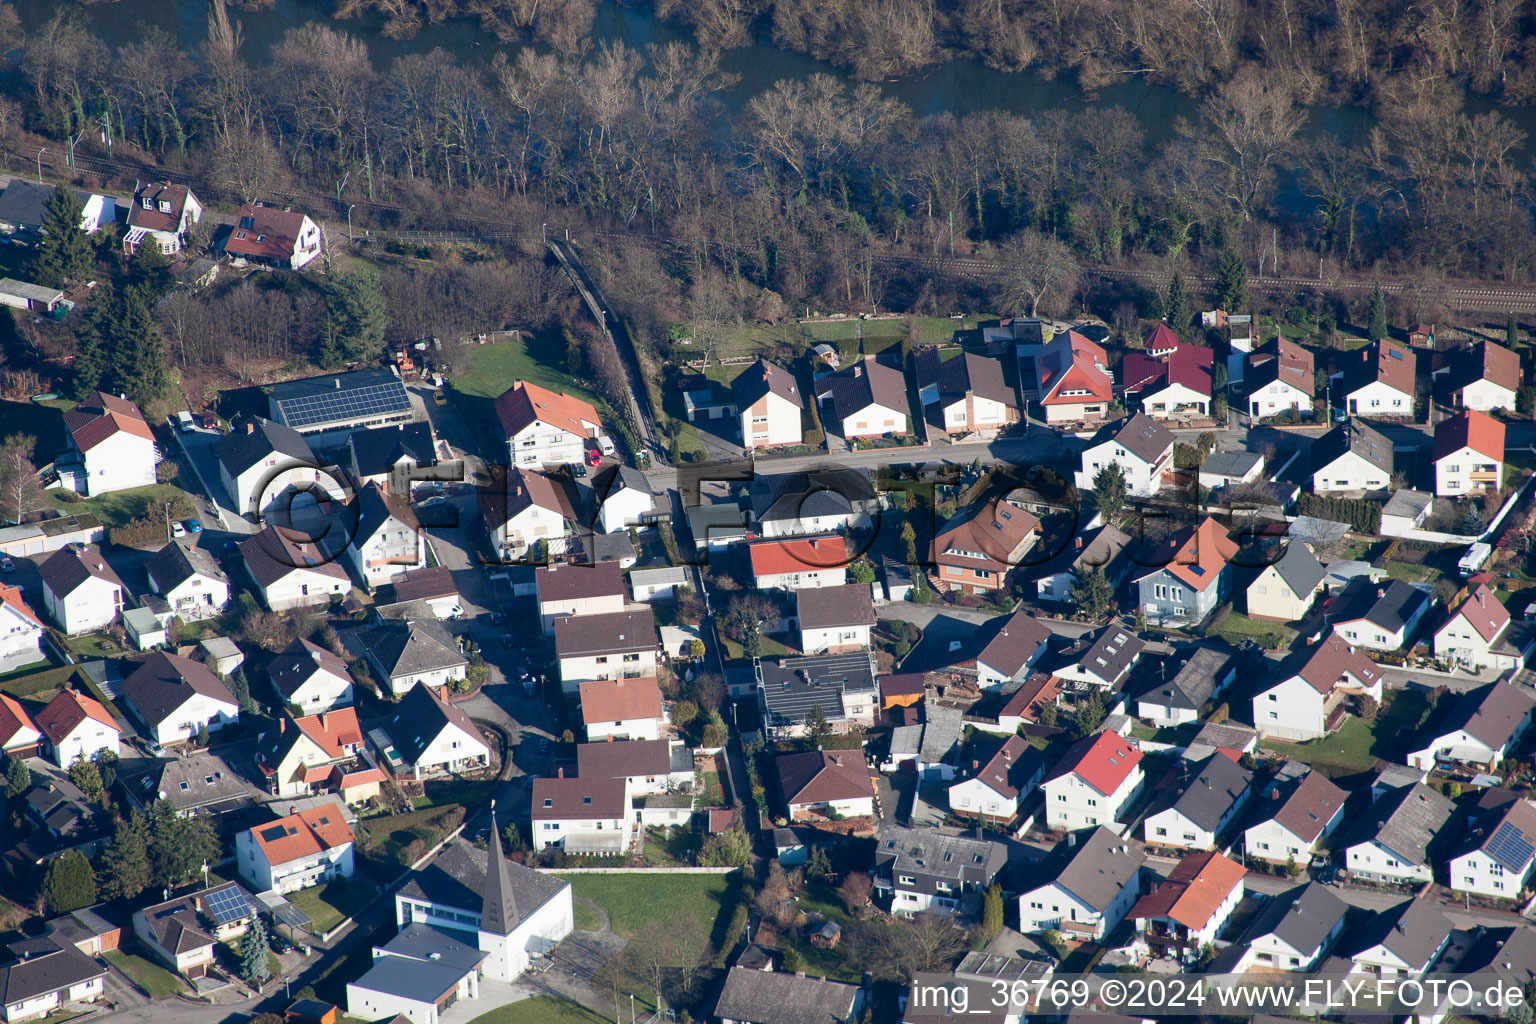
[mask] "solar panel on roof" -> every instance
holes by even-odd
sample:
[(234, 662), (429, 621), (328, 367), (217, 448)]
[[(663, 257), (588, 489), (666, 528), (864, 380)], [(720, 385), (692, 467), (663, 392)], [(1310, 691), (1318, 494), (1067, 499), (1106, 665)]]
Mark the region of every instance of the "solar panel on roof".
[(332, 392), (276, 400), (288, 426), (298, 428), (314, 424), (384, 414), (410, 411), (410, 403), (403, 384), (397, 380), (354, 389), (337, 389)]
[(1520, 829), (1509, 822), (1503, 822), (1485, 846), (1488, 854), (1505, 867), (1512, 870), (1518, 870), (1528, 863), (1533, 853), (1533, 846)]
[(244, 891), (237, 886), (232, 886), (206, 895), (204, 899), (208, 914), (219, 925), (251, 916), (252, 910), (246, 899)]

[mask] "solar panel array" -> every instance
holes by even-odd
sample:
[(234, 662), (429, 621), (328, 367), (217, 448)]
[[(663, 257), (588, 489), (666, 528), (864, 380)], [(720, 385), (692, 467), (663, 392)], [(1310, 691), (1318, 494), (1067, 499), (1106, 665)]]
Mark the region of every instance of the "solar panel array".
[(1529, 862), (1533, 853), (1533, 842), (1514, 824), (1506, 821), (1499, 826), (1485, 846), (1486, 852), (1496, 861), (1510, 871), (1521, 871)]
[(208, 914), (219, 925), (251, 916), (253, 912), (243, 889), (236, 884), (232, 885), (204, 895), (204, 901)]
[(355, 389), (342, 388), (323, 393), (297, 396), (285, 399), (277, 399), (277, 404), (287, 425), (296, 429), (311, 425), (376, 416), (410, 412), (410, 403), (403, 383), (394, 380), (389, 382)]

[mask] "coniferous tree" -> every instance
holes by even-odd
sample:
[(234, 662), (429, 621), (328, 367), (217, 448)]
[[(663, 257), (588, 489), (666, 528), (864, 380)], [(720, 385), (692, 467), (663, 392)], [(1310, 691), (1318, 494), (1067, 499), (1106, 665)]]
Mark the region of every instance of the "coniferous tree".
[(10, 757), (7, 779), (7, 787), (9, 795), (14, 798), (27, 790), (31, 785), (31, 773), (29, 767), (20, 758)]
[(1389, 336), (1386, 296), (1382, 287), (1378, 281), (1374, 286), (1370, 297), (1369, 310), (1369, 328), (1371, 341), (1388, 338)]
[(1218, 307), (1230, 313), (1241, 313), (1248, 307), (1247, 277), (1246, 267), (1242, 258), (1235, 250), (1227, 250), (1224, 254), (1219, 267), (1214, 291)]
[(149, 858), (146, 819), (140, 811), (133, 811), (129, 818), (119, 821), (112, 840), (104, 849), (101, 856), (100, 874), (103, 895), (115, 899), (134, 899), (152, 883), (152, 869)]
[(328, 279), (325, 287), (326, 313), (316, 358), (322, 367), (335, 368), (355, 360), (369, 359), (379, 353), (388, 321), (386, 306), (377, 275), (369, 270), (355, 269), (349, 272), (336, 274)]
[(270, 949), (265, 927), (260, 918), (258, 917), (251, 921), (242, 941), (240, 952), (241, 957), (240, 976), (245, 982), (258, 986), (268, 980), (272, 976), (268, 960)]
[(94, 267), (90, 239), (80, 227), (83, 211), (71, 188), (57, 187), (46, 202), (41, 227), (42, 237), (38, 244), (30, 273), (37, 283), (57, 288), (88, 278)]
[(168, 260), (158, 245), (147, 241), (137, 246), (129, 262), (129, 266), (137, 285), (148, 292), (150, 299), (157, 299), (168, 292), (173, 282)]
[(1002, 891), (999, 885), (995, 883), (985, 889), (984, 895), (980, 928), (984, 942), (989, 943), (999, 935), (1004, 924), (1004, 904)]
[(1099, 510), (1105, 515), (1106, 521), (1119, 514), (1126, 502), (1128, 489), (1123, 470), (1118, 463), (1111, 462), (1105, 465), (1094, 477), (1093, 488)]
[(1517, 346), (1519, 335), (1519, 327), (1517, 315), (1512, 311), (1508, 313), (1506, 327), (1506, 347), (1512, 350)]
[(1181, 274), (1175, 271), (1170, 280), (1164, 306), (1166, 324), (1176, 332), (1182, 333), (1190, 327), (1193, 319), (1193, 308)]
[(50, 862), (42, 885), (42, 892), (49, 914), (62, 914), (94, 904), (97, 899), (96, 880), (89, 861), (77, 850), (70, 850)]
[(100, 284), (94, 291), (82, 315), (76, 334), (78, 346), (74, 364), (73, 395), (78, 400), (86, 400), (106, 385), (111, 363), (111, 343), (115, 332), (116, 298), (110, 284)]
[(155, 884), (173, 888), (195, 878), (205, 863), (217, 859), (220, 846), (211, 824), (202, 816), (180, 817), (169, 800), (158, 800), (150, 807), (147, 815), (148, 851)]
[(123, 291), (119, 304), (111, 353), (111, 379), (114, 390), (126, 394), (129, 399), (141, 405), (152, 403), (162, 397), (171, 386), (171, 377), (162, 340), (149, 312), (144, 295), (138, 288), (130, 288)]
[(1080, 617), (1094, 622), (1108, 614), (1114, 607), (1113, 589), (1101, 567), (1095, 566), (1090, 568), (1081, 576), (1073, 581), (1069, 590), (1069, 596)]

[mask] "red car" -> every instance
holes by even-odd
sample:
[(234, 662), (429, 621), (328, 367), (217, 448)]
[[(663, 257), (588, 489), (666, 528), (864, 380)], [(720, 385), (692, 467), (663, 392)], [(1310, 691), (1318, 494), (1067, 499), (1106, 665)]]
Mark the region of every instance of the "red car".
[(587, 461), (589, 466), (594, 468), (600, 465), (601, 461), (601, 454), (597, 449), (593, 448), (587, 452)]

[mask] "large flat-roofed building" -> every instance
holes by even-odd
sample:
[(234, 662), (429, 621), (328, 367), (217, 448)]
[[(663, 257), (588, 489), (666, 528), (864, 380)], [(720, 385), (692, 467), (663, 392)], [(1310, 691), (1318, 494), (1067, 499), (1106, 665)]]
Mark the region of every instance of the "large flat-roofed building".
[(396, 372), (388, 367), (338, 373), (284, 382), (273, 386), (269, 394), (269, 410), (272, 419), (306, 436), (328, 434), (411, 421), (413, 417), (412, 405), (403, 383)]

